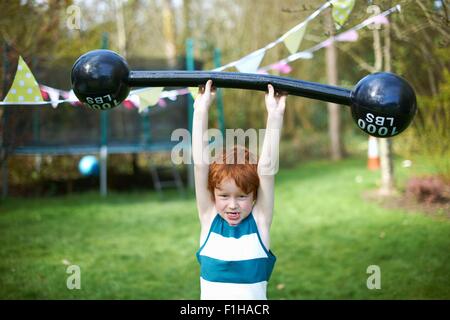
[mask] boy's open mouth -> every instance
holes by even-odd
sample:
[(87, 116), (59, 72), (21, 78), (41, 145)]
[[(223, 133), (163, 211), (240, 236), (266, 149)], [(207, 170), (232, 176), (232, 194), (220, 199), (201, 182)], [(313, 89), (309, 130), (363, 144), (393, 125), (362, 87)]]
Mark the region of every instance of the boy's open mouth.
[(240, 213), (238, 212), (228, 212), (226, 213), (228, 218), (231, 220), (238, 220), (240, 216)]

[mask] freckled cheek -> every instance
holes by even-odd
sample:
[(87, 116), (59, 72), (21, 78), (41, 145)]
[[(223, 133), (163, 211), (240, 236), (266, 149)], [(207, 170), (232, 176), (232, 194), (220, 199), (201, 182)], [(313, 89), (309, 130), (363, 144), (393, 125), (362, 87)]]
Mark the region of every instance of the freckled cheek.
[(216, 197), (215, 203), (216, 209), (221, 210), (223, 211), (227, 206), (227, 202), (223, 200), (217, 199)]
[(252, 201), (242, 201), (244, 202), (240, 203), (241, 208), (246, 211), (249, 212), (252, 210)]

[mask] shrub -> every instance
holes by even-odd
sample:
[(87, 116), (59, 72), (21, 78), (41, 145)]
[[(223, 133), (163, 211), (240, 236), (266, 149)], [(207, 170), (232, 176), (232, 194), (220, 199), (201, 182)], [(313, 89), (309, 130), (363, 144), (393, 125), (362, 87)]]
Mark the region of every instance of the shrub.
[(407, 195), (413, 196), (417, 201), (426, 203), (426, 204), (450, 202), (450, 183), (445, 181), (444, 179), (437, 176), (429, 176), (427, 177), (414, 177), (409, 180), (407, 184), (406, 191)]

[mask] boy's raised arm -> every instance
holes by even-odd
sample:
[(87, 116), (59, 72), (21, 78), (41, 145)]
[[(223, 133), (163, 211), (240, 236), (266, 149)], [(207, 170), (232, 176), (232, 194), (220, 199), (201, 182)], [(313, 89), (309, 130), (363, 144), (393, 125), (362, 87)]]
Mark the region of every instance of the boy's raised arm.
[(257, 214), (257, 219), (268, 227), (270, 227), (272, 220), (274, 204), (274, 188), (275, 174), (277, 173), (279, 164), (279, 146), (285, 108), (286, 94), (282, 94), (276, 93), (272, 85), (268, 85), (268, 92), (265, 96), (265, 102), (268, 115), (264, 140), (258, 163), (258, 173), (260, 181), (260, 185), (258, 189), (258, 194), (255, 206), (255, 214)]
[(205, 158), (203, 160), (204, 154), (208, 154), (206, 151), (208, 147), (207, 133), (208, 127), (208, 115), (209, 107), (213, 100), (216, 92), (212, 89), (212, 82), (210, 79), (206, 84), (206, 86), (199, 86), (199, 92), (194, 103), (193, 125), (192, 132), (192, 152), (194, 164), (194, 170), (195, 188), (197, 207), (199, 213), (199, 217), (202, 223), (211, 211), (212, 211), (214, 204), (207, 189), (209, 165)]

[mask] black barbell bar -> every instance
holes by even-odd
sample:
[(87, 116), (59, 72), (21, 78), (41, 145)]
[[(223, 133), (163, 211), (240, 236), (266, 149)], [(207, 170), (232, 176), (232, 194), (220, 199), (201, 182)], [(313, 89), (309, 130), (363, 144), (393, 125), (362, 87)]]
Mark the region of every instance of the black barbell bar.
[(370, 74), (360, 80), (352, 90), (344, 88), (290, 78), (270, 75), (231, 72), (197, 71), (175, 71), (171, 70), (157, 71), (130, 71), (127, 63), (123, 57), (110, 50), (95, 50), (82, 55), (74, 64), (71, 74), (72, 87), (77, 98), (90, 108), (102, 110), (114, 108), (122, 102), (128, 96), (131, 87), (159, 87), (194, 86), (203, 85), (211, 79), (215, 87), (232, 88), (267, 91), (267, 85), (272, 84), (277, 91), (282, 91), (288, 94), (350, 106), (353, 119), (360, 129), (373, 136), (380, 137), (392, 137), (404, 131), (410, 124), (417, 110), (415, 92), (406, 80), (392, 73), (382, 72)]

